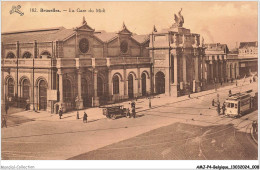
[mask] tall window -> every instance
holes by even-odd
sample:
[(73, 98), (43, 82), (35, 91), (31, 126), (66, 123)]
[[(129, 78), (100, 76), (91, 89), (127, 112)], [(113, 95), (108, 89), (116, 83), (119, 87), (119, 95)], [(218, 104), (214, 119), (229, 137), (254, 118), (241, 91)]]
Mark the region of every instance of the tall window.
[(98, 77), (97, 80), (97, 94), (99, 97), (103, 95), (103, 86), (104, 86), (102, 78)]
[(47, 58), (51, 58), (51, 54), (48, 52), (47, 51), (43, 52), (40, 56), (40, 58), (47, 57)]
[(13, 52), (9, 52), (6, 57), (7, 58), (15, 58), (15, 56)]
[(11, 78), (9, 78), (8, 81), (8, 96), (14, 96), (14, 80)]
[(29, 99), (29, 90), (30, 84), (28, 80), (26, 79), (22, 81), (24, 82), (22, 84), (23, 90), (23, 98), (28, 99)]
[(71, 82), (67, 79), (66, 78), (63, 82), (63, 93), (64, 101), (66, 102), (71, 101), (71, 95), (72, 97), (71, 92)]
[(113, 94), (119, 94), (119, 79), (118, 75), (114, 75), (113, 80)]
[(22, 57), (23, 58), (31, 58), (32, 54), (29, 52), (25, 52)]

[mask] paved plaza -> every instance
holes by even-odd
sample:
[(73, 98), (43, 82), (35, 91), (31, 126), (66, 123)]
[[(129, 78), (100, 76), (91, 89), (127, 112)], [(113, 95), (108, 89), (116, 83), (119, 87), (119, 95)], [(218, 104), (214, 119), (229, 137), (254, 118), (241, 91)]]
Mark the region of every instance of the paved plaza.
[[(152, 99), (152, 108), (149, 108), (149, 100), (145, 98), (136, 100), (137, 118), (119, 118), (115, 120), (107, 119), (102, 113), (102, 108), (94, 108), (86, 109), (88, 116), (88, 123), (83, 123), (82, 118), (84, 110), (80, 110), (80, 119), (76, 120), (76, 111), (63, 114), (62, 120), (57, 115), (44, 112), (25, 111), (8, 115), (7, 128), (2, 128), (2, 159), (7, 160), (53, 160), (76, 159), (176, 159), (239, 159), (257, 159), (257, 145), (251, 135), (251, 128), (252, 121), (258, 119), (257, 110), (237, 119), (217, 115), (216, 107), (211, 106), (212, 99), (217, 99), (217, 93), (222, 104), (227, 97), (230, 89), (232, 93), (241, 92), (252, 89), (255, 93), (258, 91), (256, 82), (250, 84), (248, 79), (244, 80), (240, 79), (237, 86), (234, 84), (207, 91), (191, 94), (190, 98), (187, 96), (177, 98), (160, 95)], [(129, 101), (121, 103), (126, 107), (129, 107)]]

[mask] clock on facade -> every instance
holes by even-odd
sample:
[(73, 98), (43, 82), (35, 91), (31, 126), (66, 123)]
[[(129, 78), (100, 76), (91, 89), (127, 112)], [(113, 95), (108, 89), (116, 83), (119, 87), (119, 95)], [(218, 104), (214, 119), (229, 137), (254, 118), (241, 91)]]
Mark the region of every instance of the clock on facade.
[(126, 53), (128, 49), (128, 45), (127, 41), (122, 41), (120, 45), (120, 49), (122, 53)]
[(85, 53), (89, 51), (89, 41), (85, 38), (84, 38), (80, 40), (79, 44), (79, 48), (82, 53)]

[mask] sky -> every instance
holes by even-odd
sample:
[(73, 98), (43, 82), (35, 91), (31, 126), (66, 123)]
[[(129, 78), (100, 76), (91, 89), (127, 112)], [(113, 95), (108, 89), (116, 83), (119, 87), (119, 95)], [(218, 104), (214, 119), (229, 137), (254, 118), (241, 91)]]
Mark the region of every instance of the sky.
[[(203, 37), (206, 43), (222, 43), (227, 44), (230, 49), (236, 47), (236, 43), (244, 41), (258, 41), (258, 7), (257, 1), (245, 2), (242, 1), (238, 2), (231, 1), (221, 2), (214, 1), (208, 2), (169, 2), (165, 1), (157, 2), (138, 2), (134, 1), (126, 2), (119, 1), (111, 2), (39, 2), (2, 2), (2, 9), (1, 32), (5, 32), (44, 28), (48, 28), (64, 26), (66, 28), (73, 28), (81, 25), (83, 16), (85, 16), (88, 25), (97, 30), (104, 30), (108, 32), (118, 32), (122, 27), (123, 21), (131, 32), (138, 34), (149, 34), (153, 29), (154, 24), (158, 30), (169, 28), (174, 22), (174, 16), (182, 7), (182, 14), (185, 20), (183, 27), (190, 29), (192, 33), (198, 33)], [(11, 7), (21, 5), (20, 11), (24, 13), (22, 17), (17, 13), (10, 14)], [(40, 12), (41, 7), (43, 9), (55, 9), (63, 12)], [(103, 9), (106, 11), (98, 14), (95, 9)], [(30, 8), (36, 8), (38, 12), (30, 12)], [(77, 12), (77, 9), (86, 10), (86, 12)], [(88, 12), (89, 8), (95, 12)], [(67, 12), (70, 10), (75, 10), (75, 12)]]

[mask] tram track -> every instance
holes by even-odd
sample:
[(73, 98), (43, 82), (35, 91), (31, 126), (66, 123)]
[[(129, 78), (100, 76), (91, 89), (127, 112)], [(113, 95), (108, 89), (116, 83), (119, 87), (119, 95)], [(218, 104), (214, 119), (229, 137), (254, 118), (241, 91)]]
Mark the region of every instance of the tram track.
[[(221, 130), (220, 130), (215, 133), (219, 133), (219, 132), (224, 130), (225, 131), (229, 130), (229, 129), (233, 128), (233, 131), (232, 131), (228, 133), (223, 134), (225, 135), (229, 135), (229, 133), (233, 133), (234, 138), (238, 140), (236, 140), (246, 151), (247, 147), (246, 149), (245, 146), (239, 142), (239, 140), (236, 135), (238, 129), (237, 129), (240, 124), (247, 120), (252, 121), (254, 120), (250, 120), (249, 117), (251, 118), (256, 116), (254, 115), (249, 115), (247, 118), (243, 119), (237, 124), (234, 127), (232, 126), (228, 128)], [(202, 148), (201, 142), (199, 142), (199, 148), (201, 149), (201, 153), (203, 153)], [(252, 122), (246, 124), (246, 131), (247, 132), (248, 127), (252, 124), (250, 123)], [(202, 139), (203, 141), (207, 140), (211, 140), (214, 138), (208, 138), (204, 140)], [(247, 138), (248, 140), (249, 138), (248, 133), (246, 133), (246, 134)], [(232, 122), (234, 120), (237, 120), (237, 118), (232, 118)], [(208, 158), (207, 157), (204, 153), (203, 156), (204, 158)], [(213, 129), (212, 127), (211, 131)]]

